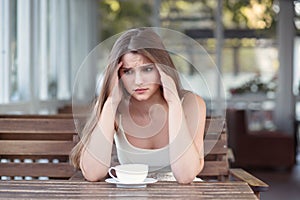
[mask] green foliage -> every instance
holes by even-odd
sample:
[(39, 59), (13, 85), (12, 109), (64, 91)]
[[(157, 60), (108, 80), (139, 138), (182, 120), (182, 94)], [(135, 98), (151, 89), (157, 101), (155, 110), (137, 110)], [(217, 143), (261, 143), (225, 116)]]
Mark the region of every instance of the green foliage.
[(243, 7), (247, 7), (249, 5), (249, 1), (231, 0), (225, 0), (224, 3), (225, 9), (226, 7), (227, 12), (229, 11), (231, 13), (232, 17), (232, 22), (233, 22), (238, 26), (240, 26), (241, 23), (246, 22), (247, 22), (247, 17), (242, 14), (241, 12), (241, 8)]
[[(238, 28), (267, 29), (275, 30), (275, 13), (272, 8), (273, 2), (275, 0), (224, 0), (224, 15), (230, 16), (224, 23), (234, 28)], [(252, 22), (257, 22), (256, 24)]]
[(102, 32), (102, 39), (105, 39), (111, 36), (131, 28), (149, 26), (151, 26), (152, 7), (151, 6), (150, 1), (122, 0), (101, 0), (100, 3), (100, 7), (101, 23), (100, 21)]
[[(152, 9), (154, 1), (152, 0), (100, 0), (100, 13), (101, 19), (100, 23), (102, 32), (102, 40), (130, 28), (148, 26), (152, 25), (151, 21), (153, 16)], [(225, 29), (237, 28), (246, 29), (269, 29), (270, 36), (274, 36), (276, 28), (275, 25), (275, 13), (272, 8), (273, 2), (275, 0), (223, 0), (223, 23)], [(207, 26), (211, 27), (215, 17), (215, 12), (217, 1), (207, 0), (161, 0), (160, 13), (160, 17), (162, 20), (162, 27), (171, 28), (181, 31), (189, 27), (193, 28), (201, 26)], [(199, 27), (203, 29), (208, 27)]]

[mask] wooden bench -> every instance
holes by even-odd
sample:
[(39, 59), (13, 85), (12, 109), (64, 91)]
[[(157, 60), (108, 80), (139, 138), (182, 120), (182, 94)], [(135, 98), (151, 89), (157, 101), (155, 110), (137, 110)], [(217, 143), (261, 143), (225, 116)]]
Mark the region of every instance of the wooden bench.
[(74, 139), (75, 139), (77, 135), (72, 115), (61, 115), (0, 115), (0, 175), (1, 179), (42, 179), (40, 178), (49, 179), (68, 179), (74, 174), (75, 170), (69, 163), (69, 154), (75, 143)]
[[(72, 115), (66, 115), (61, 114), (49, 116), (0, 116), (0, 159), (8, 161), (4, 163), (0, 162), (0, 176), (13, 177), (19, 176), (23, 177), (28, 176), (36, 178), (45, 176), (51, 178), (62, 178), (69, 179), (70, 177), (74, 180), (78, 179), (82, 179), (82, 174), (79, 172), (74, 173), (74, 168), (68, 163), (68, 156), (75, 143), (77, 136)], [(203, 171), (198, 176), (206, 181), (240, 181), (247, 182), (259, 198), (260, 192), (268, 190), (269, 185), (256, 178), (242, 169), (234, 169), (230, 168), (229, 158), (229, 150), (227, 144), (227, 133), (225, 120), (220, 118), (207, 118), (206, 122), (204, 143), (205, 149), (205, 162)], [(113, 165), (118, 164), (115, 148), (112, 157)], [(40, 159), (45, 159), (50, 160), (46, 163), (35, 162)], [(26, 159), (33, 159), (32, 163), (25, 163)], [(17, 157), (21, 162), (13, 162)], [(54, 164), (52, 160), (56, 160)]]

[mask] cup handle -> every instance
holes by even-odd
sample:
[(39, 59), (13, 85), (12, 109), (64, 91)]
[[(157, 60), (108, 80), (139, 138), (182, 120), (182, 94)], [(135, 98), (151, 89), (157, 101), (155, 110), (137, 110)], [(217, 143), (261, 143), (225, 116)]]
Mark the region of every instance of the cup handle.
[(110, 172), (113, 170), (114, 170), (116, 171), (115, 167), (110, 167), (108, 171), (109, 174), (114, 180), (119, 181), (119, 179)]

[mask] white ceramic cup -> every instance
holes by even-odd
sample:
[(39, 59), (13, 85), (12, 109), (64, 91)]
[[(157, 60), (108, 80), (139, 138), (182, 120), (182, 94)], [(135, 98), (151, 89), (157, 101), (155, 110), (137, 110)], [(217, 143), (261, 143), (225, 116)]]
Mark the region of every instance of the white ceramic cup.
[[(110, 167), (108, 171), (108, 172), (111, 177), (119, 182), (126, 183), (141, 183), (144, 181), (148, 174), (148, 165), (142, 164), (125, 164), (121, 165), (118, 165), (114, 167)], [(113, 175), (112, 172), (114, 169), (116, 173), (116, 176)]]

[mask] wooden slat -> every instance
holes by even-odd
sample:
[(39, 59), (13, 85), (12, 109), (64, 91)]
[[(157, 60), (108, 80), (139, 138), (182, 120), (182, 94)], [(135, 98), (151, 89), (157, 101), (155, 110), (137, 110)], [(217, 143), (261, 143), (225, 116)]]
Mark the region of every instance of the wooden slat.
[(1, 163), (0, 166), (0, 176), (25, 176), (38, 177), (42, 176), (49, 177), (71, 177), (74, 173), (75, 171), (73, 167), (68, 163)]
[(74, 145), (73, 141), (31, 141), (23, 140), (25, 141), (19, 140), (0, 140), (0, 155), (69, 155), (71, 149), (72, 149)]
[(229, 173), (228, 162), (226, 161), (208, 161), (204, 163), (204, 167), (203, 169), (198, 176), (227, 176)]
[(40, 118), (42, 119), (35, 118), (31, 119), (27, 118), (21, 119), (23, 118), (11, 118), (13, 119), (5, 118), (0, 118), (0, 133), (14, 133), (16, 134), (31, 133), (74, 133), (77, 131), (76, 130), (73, 119), (54, 119)]
[(215, 132), (219, 133), (224, 131), (225, 129), (225, 118), (221, 118), (220, 116), (220, 118), (216, 117), (217, 118), (206, 118), (205, 129), (206, 134), (208, 132), (213, 132), (211, 133)]
[(212, 155), (218, 154), (223, 155), (227, 154), (228, 150), (227, 143), (225, 140), (204, 140), (204, 145), (205, 155), (209, 153), (210, 154), (214, 154)]
[(35, 119), (39, 119), (43, 118), (50, 119), (73, 119), (73, 114), (69, 113), (71, 114), (44, 114), (46, 115), (40, 114), (2, 114), (0, 115), (0, 119), (4, 119), (7, 118), (9, 119), (16, 118), (25, 119), (23, 118)]
[(269, 187), (269, 185), (268, 185), (259, 179), (258, 179), (244, 170), (239, 168), (235, 168), (237, 169), (230, 169), (230, 174), (236, 178), (239, 178), (237, 179), (242, 180), (248, 183), (254, 191), (267, 191)]
[(16, 133), (11, 132), (7, 133), (0, 133), (0, 140), (72, 140), (74, 136), (77, 133), (73, 132), (67, 133), (68, 132), (62, 133), (64, 132), (56, 133), (44, 133), (46, 132), (38, 133), (39, 132), (33, 133), (22, 133), (18, 132)]
[(223, 131), (219, 133), (215, 132), (212, 132), (214, 133), (211, 132), (207, 133), (209, 132), (205, 132), (204, 140), (216, 140), (220, 138), (222, 134), (223, 135), (227, 133)]

